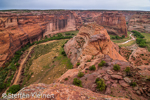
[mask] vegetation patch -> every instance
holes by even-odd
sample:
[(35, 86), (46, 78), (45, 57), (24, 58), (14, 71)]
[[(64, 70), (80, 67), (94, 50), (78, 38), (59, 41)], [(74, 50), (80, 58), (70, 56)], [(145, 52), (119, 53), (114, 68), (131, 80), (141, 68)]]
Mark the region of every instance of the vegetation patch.
[(97, 85), (97, 87), (96, 87), (98, 91), (102, 91), (105, 90), (106, 85), (103, 79), (97, 78), (96, 78), (95, 82)]
[(63, 79), (66, 81), (69, 79), (67, 78)]
[(95, 64), (94, 66), (93, 64), (90, 68), (89, 66), (89, 70), (94, 71), (96, 70)]
[(79, 66), (80, 64), (78, 61), (76, 65)]
[(7, 91), (7, 93), (15, 94), (16, 93), (21, 89), (20, 86), (21, 85), (12, 85)]
[(138, 85), (137, 84), (136, 82), (132, 82), (131, 81), (130, 86), (134, 87)]
[[(35, 83), (42, 83), (49, 84), (53, 82), (56, 78), (58, 78), (65, 73), (68, 69), (72, 69), (73, 67), (72, 63), (71, 63), (69, 58), (67, 58), (67, 56), (62, 55), (62, 51), (64, 51), (65, 50), (61, 47), (66, 43), (67, 40), (59, 40), (51, 43), (51, 42), (47, 44), (41, 44), (34, 47), (33, 51), (35, 51), (31, 54), (31, 58), (28, 61), (25, 67), (24, 72), (24, 80), (22, 86), (27, 85), (29, 85)], [(32, 75), (30, 74), (33, 73)], [(35, 77), (30, 77), (33, 76)]]
[(100, 67), (104, 66), (106, 63), (103, 59), (98, 65)]
[(76, 78), (74, 78), (73, 83), (73, 84), (77, 86), (82, 87), (82, 81)]
[[(110, 35), (109, 33), (109, 35), (111, 39), (114, 43), (121, 43), (126, 41), (132, 38), (128, 35), (130, 35), (130, 32), (128, 32), (127, 37), (122, 36), (125, 37), (121, 39), (121, 36), (119, 39), (118, 36), (114, 35)], [(117, 40), (116, 38), (117, 36)]]
[(132, 32), (135, 34), (133, 35), (137, 37), (136, 42), (140, 47), (147, 47), (146, 40), (147, 39), (142, 39), (146, 37), (144, 36), (140, 33), (140, 32), (133, 30)]
[(143, 38), (147, 40), (146, 41), (147, 48), (149, 51), (150, 53), (150, 34), (148, 33), (140, 33), (146, 38)]
[(80, 78), (84, 76), (84, 73), (83, 72), (79, 72), (78, 74), (78, 78), (79, 76)]
[(127, 76), (131, 76), (131, 72), (130, 67), (126, 67), (125, 71)]
[(113, 68), (115, 71), (119, 71), (120, 70), (120, 66), (117, 64), (116, 63), (113, 67)]
[(111, 37), (111, 39), (121, 39), (125, 38), (125, 35), (122, 35), (120, 38), (118, 35), (116, 36)]

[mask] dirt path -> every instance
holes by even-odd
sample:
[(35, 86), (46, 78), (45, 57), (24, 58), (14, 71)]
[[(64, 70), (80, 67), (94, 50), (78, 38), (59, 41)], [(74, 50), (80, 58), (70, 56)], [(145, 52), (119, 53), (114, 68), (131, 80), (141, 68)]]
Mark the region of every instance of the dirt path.
[[(25, 58), (24, 57), (20, 64), (18, 72), (13, 84), (11, 85), (17, 85), (19, 83), (17, 83), (20, 77), (23, 66), (25, 62), (31, 51), (35, 46), (36, 46), (38, 45), (34, 45), (32, 46), (28, 49), (28, 53)], [(58, 40), (52, 40), (54, 41), (50, 41), (39, 44), (40, 45), (42, 45), (49, 44), (49, 43), (57, 41)]]
[(119, 44), (125, 44), (133, 40), (135, 40), (135, 38), (131, 35), (134, 33), (132, 33), (129, 35), (132, 39), (126, 41), (122, 43)]
[(35, 46), (34, 44), (33, 46), (32, 46), (29, 48), (28, 53), (25, 58), (24, 57), (20, 64), (18, 72), (13, 84), (11, 85), (17, 85), (17, 83), (21, 73), (21, 71), (25, 62), (31, 51)]

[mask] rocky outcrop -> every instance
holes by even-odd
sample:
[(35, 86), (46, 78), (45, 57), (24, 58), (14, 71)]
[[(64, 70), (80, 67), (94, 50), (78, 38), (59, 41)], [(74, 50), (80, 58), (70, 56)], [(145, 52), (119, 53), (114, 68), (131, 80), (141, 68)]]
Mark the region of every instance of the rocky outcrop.
[[(132, 66), (129, 62), (126, 62), (118, 60), (113, 60), (107, 55), (103, 57), (105, 58), (99, 59), (101, 58), (95, 59), (95, 58), (90, 61), (91, 62), (86, 63), (86, 66), (90, 65), (90, 66), (94, 64), (96, 68), (96, 70), (94, 71), (89, 70), (89, 68), (87, 67), (83, 69), (80, 68), (80, 65), (78, 68), (70, 69), (59, 78), (56, 81), (64, 84), (72, 85), (75, 77), (82, 81), (82, 87), (90, 90), (94, 92), (100, 93), (103, 94), (112, 95), (116, 97), (123, 97), (125, 98), (139, 100), (137, 99), (145, 100), (149, 100), (150, 97), (148, 92), (150, 88), (149, 81), (144, 81), (147, 79), (144, 79), (150, 75), (150, 72), (149, 67), (145, 66), (145, 67), (140, 66), (137, 68)], [(97, 78), (103, 79), (105, 83), (106, 86), (104, 90), (102, 91), (98, 91), (97, 89), (97, 85), (95, 82)], [(117, 64), (120, 66), (120, 70), (119, 71), (115, 71), (113, 68), (114, 63), (115, 64)], [(97, 67), (99, 62), (100, 64), (101, 60), (105, 61), (107, 63), (101, 67)], [(134, 82), (138, 85), (135, 86), (139, 88), (136, 90), (131, 86), (130, 86), (132, 82)], [(130, 77), (125, 71), (126, 67), (130, 67)], [(85, 74), (81, 77), (78, 76), (78, 73), (81, 72)], [(145, 77), (143, 77), (141, 79), (141, 75)], [(97, 63), (93, 63), (96, 62), (98, 62)], [(67, 80), (64, 79), (68, 78), (67, 79)], [(139, 67), (140, 69), (139, 71)], [(145, 69), (146, 68), (146, 71)], [(146, 92), (143, 92), (144, 91)], [(132, 95), (129, 95), (130, 94)]]
[(130, 99), (121, 98), (117, 98), (101, 94), (95, 93), (91, 91), (90, 90), (75, 86), (71, 85), (60, 84), (58, 83), (54, 83), (49, 85), (43, 84), (33, 84), (29, 86), (24, 88), (17, 93), (20, 94), (18, 93), (27, 94), (31, 96), (27, 97), (20, 99), (22, 98), (18, 98), (15, 100), (68, 100), (66, 99), (71, 100), (89, 100), (93, 99), (98, 100), (103, 100), (107, 99), (116, 100), (128, 100)]
[(150, 13), (145, 14), (141, 13), (133, 15), (129, 21), (128, 28), (129, 31), (135, 30), (141, 32), (146, 33), (150, 33)]
[(103, 58), (105, 54), (110, 56), (110, 58), (115, 59), (126, 61), (118, 52), (117, 50), (118, 47), (111, 41), (106, 29), (104, 27), (97, 25), (99, 24), (92, 23), (90, 24), (88, 24), (81, 27), (78, 34), (67, 42), (65, 45), (64, 49), (68, 57), (69, 58), (70, 58), (73, 65), (78, 62), (80, 62), (80, 65), (82, 62), (86, 62), (87, 60), (91, 60), (93, 58)]
[(127, 60), (128, 60), (133, 50), (130, 50), (124, 47), (120, 47), (119, 50), (120, 55), (122, 56)]
[[(74, 69), (70, 69), (59, 78), (55, 81), (62, 83), (70, 85), (75, 84), (73, 83), (75, 78), (79, 79), (82, 83), (82, 87), (90, 90), (94, 92), (110, 95), (112, 95), (116, 97), (120, 97), (121, 96), (125, 98), (133, 99), (137, 100), (137, 98), (145, 100), (148, 100), (150, 97), (149, 98), (149, 93), (148, 91), (150, 87), (148, 81), (142, 82), (146, 79), (144, 78), (139, 78), (144, 74), (140, 74), (140, 72), (143, 73), (145, 69), (141, 69), (141, 71), (135, 67), (133, 66), (128, 62), (118, 53), (118, 49), (114, 48), (117, 45), (114, 45), (111, 41), (109, 36), (105, 28), (94, 23), (90, 23), (81, 27), (79, 33), (75, 37), (71, 39), (65, 44), (64, 49), (67, 55), (71, 60), (74, 66)], [(98, 91), (97, 88), (98, 85), (95, 82), (97, 78), (102, 79), (103, 79), (106, 87), (105, 87), (103, 91)], [(137, 90), (134, 90), (131, 85), (132, 82), (135, 82), (137, 84), (138, 88)], [(116, 64), (120, 66), (120, 70), (116, 71), (114, 69), (114, 65), (117, 65)], [(79, 77), (79, 72), (80, 72), (84, 73), (82, 77)], [(105, 61), (104, 65), (100, 66), (101, 61)], [(95, 68), (94, 70), (90, 70), (91, 66), (94, 66)], [(126, 68), (129, 68), (129, 72), (125, 71)], [(144, 73), (146, 78), (149, 74)], [(142, 89), (143, 85), (146, 89), (144, 90)], [(146, 92), (141, 92), (144, 91)]]
[(62, 11), (52, 14), (41, 14), (37, 15), (29, 14), (22, 14), (16, 15), (18, 14), (5, 13), (1, 13), (0, 20), (0, 67), (2, 67), (6, 61), (10, 59), (16, 51), (23, 47), (24, 46), (28, 43), (32, 43), (32, 42), (40, 40), (42, 37), (49, 36), (50, 33), (52, 37), (53, 33), (54, 34), (67, 31), (71, 31), (76, 30), (76, 21), (74, 15), (69, 11)]
[(107, 30), (109, 34), (112, 34), (120, 36), (124, 35), (127, 36), (127, 30), (125, 16), (124, 18), (123, 14), (117, 13), (104, 13), (102, 14), (98, 17), (97, 17), (95, 21), (100, 25), (104, 26)]
[(150, 53), (147, 49), (143, 48), (137, 48), (137, 49), (133, 51), (129, 58), (129, 63), (130, 61), (133, 65), (137, 66), (144, 65), (150, 65)]

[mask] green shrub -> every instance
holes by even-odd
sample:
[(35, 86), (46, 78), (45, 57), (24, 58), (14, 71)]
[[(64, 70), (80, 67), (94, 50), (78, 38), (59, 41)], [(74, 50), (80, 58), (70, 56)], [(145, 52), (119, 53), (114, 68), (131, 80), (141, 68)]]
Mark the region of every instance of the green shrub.
[(128, 73), (130, 72), (130, 67), (126, 67), (125, 72)]
[(96, 84), (99, 80), (100, 82), (100, 78), (96, 78), (95, 82)]
[(105, 63), (107, 63), (103, 60), (97, 65), (100, 67), (104, 66)]
[(9, 67), (12, 71), (16, 71), (17, 68), (16, 67), (13, 62)]
[(76, 65), (79, 66), (80, 64), (78, 61)]
[(96, 69), (95, 65), (91, 65), (93, 66), (89, 67), (89, 70), (94, 70), (92, 71), (96, 70)]
[(69, 41), (67, 40), (66, 40), (65, 44)]
[(100, 91), (106, 90), (105, 89), (106, 86), (104, 80), (102, 79), (97, 78), (95, 82), (96, 82), (97, 86), (96, 88)]
[(125, 35), (122, 35), (122, 38), (125, 38)]
[(21, 65), (17, 62), (16, 65), (18, 67)]
[(117, 64), (116, 63), (113, 67), (114, 70), (116, 71), (120, 70), (120, 66)]
[(5, 88), (5, 84), (1, 83), (0, 86), (0, 91)]
[(66, 56), (66, 54), (64, 50), (60, 53), (64, 56)]
[(132, 82), (131, 81), (130, 86), (134, 87), (137, 86), (136, 82)]
[(20, 86), (21, 85), (12, 85), (7, 91), (7, 93), (15, 94), (16, 93), (21, 89)]
[(116, 39), (116, 37), (112, 37), (111, 39)]
[(67, 78), (63, 79), (66, 81), (69, 79)]
[(64, 45), (64, 43), (62, 46), (63, 49)]
[(84, 76), (84, 73), (83, 72), (79, 72), (78, 74), (78, 78), (79, 76), (80, 78)]
[(74, 85), (82, 87), (82, 81), (76, 78), (74, 78), (73, 83)]
[(45, 36), (45, 39), (47, 39), (47, 36)]
[(127, 76), (133, 76), (131, 74), (130, 67), (126, 67), (125, 71)]

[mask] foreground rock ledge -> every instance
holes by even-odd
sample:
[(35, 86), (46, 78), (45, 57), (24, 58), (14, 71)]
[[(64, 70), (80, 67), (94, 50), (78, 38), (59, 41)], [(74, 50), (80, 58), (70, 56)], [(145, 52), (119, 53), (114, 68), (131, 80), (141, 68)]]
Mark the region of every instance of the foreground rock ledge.
[[(22, 100), (40, 100), (38, 99), (43, 100), (92, 100), (90, 99), (99, 100), (127, 100), (129, 99), (120, 98), (116, 98), (109, 96), (96, 93), (93, 92), (87, 89), (86, 89), (72, 85), (67, 85), (56, 83), (51, 84), (49, 85), (43, 84), (39, 83), (41, 84), (33, 84), (29, 86), (24, 88), (17, 93), (21, 93), (30, 94), (36, 92), (38, 93), (36, 94), (45, 94), (50, 95), (54, 94), (54, 98), (50, 99), (52, 98), (38, 98), (40, 99), (32, 97), (27, 99), (21, 99)], [(16, 99), (19, 100), (20, 100), (20, 99)]]

